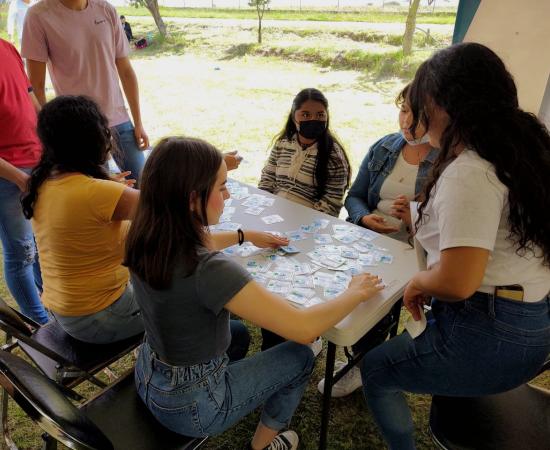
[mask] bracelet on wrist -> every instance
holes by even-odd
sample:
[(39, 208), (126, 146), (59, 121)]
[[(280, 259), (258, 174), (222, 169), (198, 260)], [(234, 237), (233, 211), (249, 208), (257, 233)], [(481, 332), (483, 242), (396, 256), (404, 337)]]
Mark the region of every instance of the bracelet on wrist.
[(238, 237), (238, 245), (241, 246), (244, 242), (244, 233), (240, 227), (237, 231)]

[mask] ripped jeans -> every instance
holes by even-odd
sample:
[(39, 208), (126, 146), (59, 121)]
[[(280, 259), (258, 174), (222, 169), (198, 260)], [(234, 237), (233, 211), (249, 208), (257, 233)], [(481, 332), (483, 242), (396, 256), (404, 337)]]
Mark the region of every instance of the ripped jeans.
[[(4, 269), (4, 275), (8, 288), (15, 299), (22, 313), (43, 325), (48, 321), (48, 316), (41, 302), (39, 294), (42, 290), (42, 281), (36, 247), (30, 221), (24, 218), (20, 201), (21, 192), (15, 184), (3, 178), (0, 178), (0, 237), (3, 249)], [(29, 173), (31, 169), (21, 169)]]

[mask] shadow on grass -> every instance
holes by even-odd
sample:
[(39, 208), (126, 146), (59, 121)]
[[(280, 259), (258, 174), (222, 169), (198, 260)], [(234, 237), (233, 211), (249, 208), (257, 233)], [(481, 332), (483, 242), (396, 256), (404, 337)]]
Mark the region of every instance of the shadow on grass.
[(225, 51), (226, 56), (220, 59), (222, 60), (230, 60), (242, 57), (249, 54), (254, 54), (259, 44), (253, 43), (241, 43), (243, 44), (233, 45)]

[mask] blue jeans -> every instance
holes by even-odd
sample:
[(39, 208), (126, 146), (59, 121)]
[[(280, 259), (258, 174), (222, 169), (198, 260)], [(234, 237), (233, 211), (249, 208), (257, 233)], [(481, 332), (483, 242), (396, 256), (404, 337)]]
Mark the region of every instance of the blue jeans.
[[(40, 299), (40, 294), (42, 290), (42, 282), (36, 246), (30, 221), (25, 219), (20, 202), (21, 192), (15, 184), (3, 178), (0, 178), (0, 238), (3, 246), (4, 274), (8, 288), (19, 306), (22, 313), (41, 324), (48, 322), (48, 316)], [(23, 169), (29, 174), (31, 169)]]
[(477, 293), (464, 302), (451, 303), (435, 300), (432, 304), (433, 320), (429, 319), (427, 329), (414, 340), (405, 332), (367, 353), (362, 364), (362, 377), (367, 403), (391, 450), (414, 449), (413, 421), (402, 391), (424, 394), (471, 397), (488, 395), (506, 391), (525, 383), (534, 377), (550, 353), (550, 297), (535, 303), (522, 303)]
[(144, 165), (145, 158), (142, 150), (140, 150), (136, 141), (134, 133), (134, 127), (131, 121), (129, 121), (115, 126), (110, 129), (120, 151), (113, 152), (113, 158), (121, 171), (131, 171), (130, 177), (139, 181), (140, 176)]
[(287, 342), (236, 362), (229, 362), (227, 355), (218, 356), (206, 363), (180, 367), (168, 365), (158, 359), (147, 343), (142, 345), (136, 365), (136, 383), (138, 394), (158, 421), (173, 432), (195, 437), (210, 436), (220, 434), (260, 406), (264, 404), (261, 422), (270, 429), (279, 430), (287, 427), (308, 383), (314, 364), (314, 355), (309, 347), (291, 342)]
[(120, 298), (104, 309), (93, 314), (81, 316), (64, 316), (57, 313), (53, 313), (54, 318), (67, 333), (76, 339), (89, 343), (104, 344), (115, 342), (143, 333), (144, 329), (144, 325), (139, 307), (135, 299), (132, 286), (129, 283)]

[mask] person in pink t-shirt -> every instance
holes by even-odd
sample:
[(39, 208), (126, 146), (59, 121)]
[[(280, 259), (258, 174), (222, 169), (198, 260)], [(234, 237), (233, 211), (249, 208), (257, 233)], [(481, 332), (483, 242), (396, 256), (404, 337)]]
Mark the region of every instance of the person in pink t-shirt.
[[(86, 95), (94, 100), (108, 119), (110, 127), (121, 151), (121, 155), (113, 155), (120, 169), (131, 171), (132, 177), (138, 179), (144, 163), (143, 150), (149, 146), (149, 140), (142, 124), (139, 101), (139, 92), (137, 78), (129, 60), (129, 45), (115, 7), (104, 0), (42, 0), (28, 10), (23, 32), (22, 54), (27, 60), (28, 73), (37, 98), (42, 105), (46, 102), (45, 89), (45, 74), (47, 65), (56, 95)], [(130, 120), (119, 84), (119, 78), (133, 118), (133, 125)]]
[(0, 59), (2, 63), (0, 73), (0, 155), (0, 238), (2, 242), (4, 265), (4, 275), (9, 289), (20, 308), (23, 314), (42, 324), (48, 321), (48, 316), (41, 302), (39, 293), (42, 289), (42, 283), (32, 228), (30, 222), (24, 218), (20, 202), (21, 193), (26, 191), (30, 171), (37, 163), (41, 154), (41, 145), (35, 131), (36, 125), (36, 111), (39, 106), (25, 73), (22, 60), (16, 49), (7, 41), (0, 39)]

